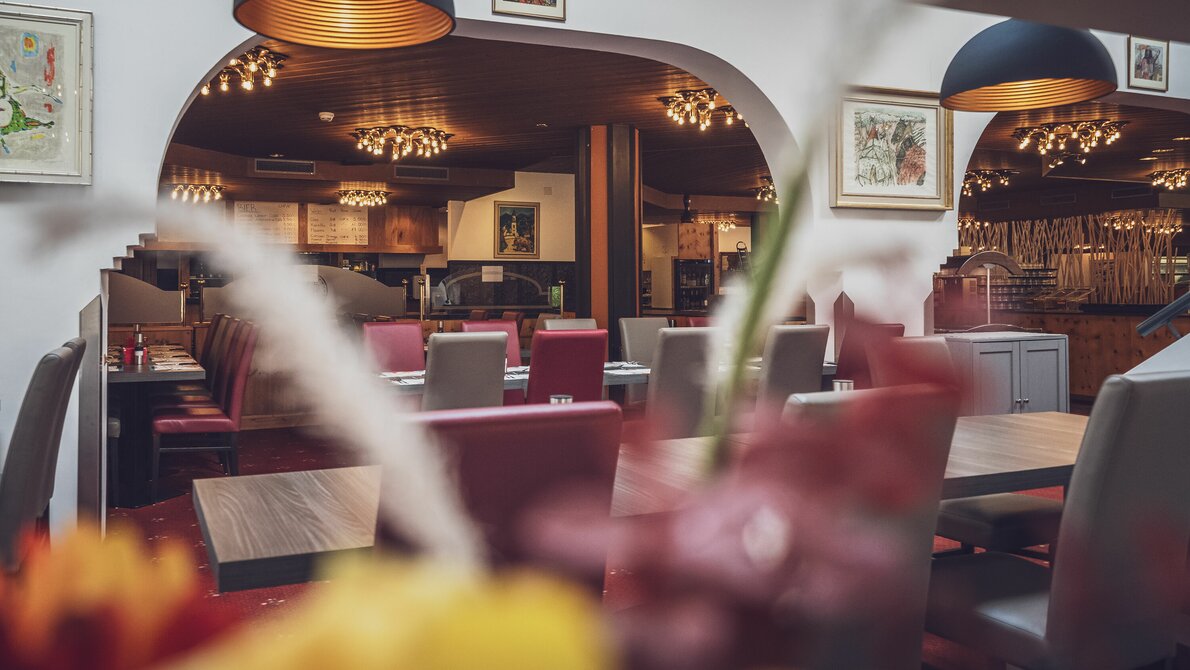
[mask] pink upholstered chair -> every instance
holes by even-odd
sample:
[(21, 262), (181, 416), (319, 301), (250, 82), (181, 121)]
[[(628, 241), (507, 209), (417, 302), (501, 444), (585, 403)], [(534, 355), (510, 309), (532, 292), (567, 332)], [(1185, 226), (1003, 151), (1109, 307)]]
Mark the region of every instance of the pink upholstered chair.
[[(463, 332), (504, 332), (508, 333), (507, 352), (507, 366), (514, 367), (522, 365), (520, 343), (517, 333), (517, 326), (514, 320), (488, 320), (486, 321), (464, 321), (461, 325)], [(525, 403), (525, 396), (524, 391), (517, 389), (507, 389), (504, 393), (504, 405), (520, 405)]]
[(588, 330), (536, 331), (531, 346), (531, 363), (526, 394), (526, 404), (548, 403), (551, 395), (564, 394), (573, 396), (573, 402), (595, 401), (603, 399), (603, 364), (606, 356), (607, 330)]
[(425, 369), (425, 353), (421, 325), (417, 323), (383, 322), (371, 322), (363, 324), (363, 335), (365, 344), (375, 357), (381, 371), (392, 372), (413, 371)]

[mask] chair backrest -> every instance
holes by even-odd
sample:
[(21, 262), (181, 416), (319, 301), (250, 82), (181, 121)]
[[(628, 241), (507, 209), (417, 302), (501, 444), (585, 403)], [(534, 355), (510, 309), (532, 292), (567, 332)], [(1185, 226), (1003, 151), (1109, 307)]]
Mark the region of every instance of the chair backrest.
[(237, 358), (241, 353), (244, 339), (251, 328), (251, 323), (237, 318), (232, 320), (228, 327), (228, 335), (222, 343), (222, 350), (213, 376), (208, 378), (207, 382), (212, 394), (212, 398), (222, 407), (226, 404), (237, 362)]
[(824, 325), (778, 325), (771, 327), (768, 333), (762, 359), (758, 401), (758, 409), (771, 408), (779, 414), (790, 394), (797, 393), (810, 393), (821, 390), (822, 371), (830, 329)]
[(647, 365), (651, 365), (659, 337), (659, 330), (669, 327), (669, 319), (662, 317), (627, 317), (619, 319), (623, 356), (625, 360), (638, 362)]
[(201, 366), (205, 369), (209, 369), (212, 360), (214, 344), (220, 331), (225, 326), (229, 316), (223, 313), (216, 313), (212, 317), (208, 326), (201, 355), (198, 361)]
[(253, 358), (258, 336), (258, 328), (253, 323), (245, 323), (242, 327), (243, 333), (236, 351), (232, 352), (233, 361), (229, 370), (229, 384), (225, 401), (222, 405), (224, 412), (231, 420), (236, 431), (240, 429), (243, 405), (248, 379), (251, 371)]
[(707, 316), (692, 316), (687, 318), (688, 327), (710, 327), (714, 325), (712, 317)]
[(508, 336), (505, 332), (468, 332), (462, 333), (435, 333), (430, 336), (422, 410), (439, 410), (484, 407), (497, 407), (503, 405), (505, 364)]
[(465, 505), (483, 530), (495, 563), (506, 564), (527, 558), (522, 530), (525, 512), (579, 490), (596, 497), (609, 515), (621, 430), (621, 411), (614, 402), (602, 402), (425, 412), (417, 416), (451, 453)]
[(1046, 635), (1052, 646), (1067, 655), (1068, 667), (1140, 667), (1170, 656), (1174, 648), (1171, 626), (1178, 616), (1185, 579), (1186, 548), (1190, 537), (1190, 456), (1185, 440), (1190, 433), (1190, 415), (1185, 406), (1190, 394), (1190, 372), (1114, 375), (1105, 381), (1095, 401), (1068, 489), (1058, 536), (1059, 553), (1053, 572)]
[(646, 415), (653, 436), (663, 439), (693, 436), (697, 434), (705, 412), (707, 397), (707, 364), (710, 348), (712, 328), (664, 328), (659, 331), (656, 351), (652, 363), (646, 408)]
[(53, 473), (48, 471), (48, 463), (57, 459), (52, 453), (61, 446), (53, 439), (61, 434), (64, 413), (61, 408), (64, 386), (68, 395), (73, 382), (75, 350), (61, 346), (42, 357), (34, 371), (16, 419), (0, 479), (0, 567), (11, 570), (19, 564), (18, 541), (22, 531), (45, 512), (51, 494)]
[(531, 346), (530, 369), (526, 392), (526, 403), (548, 403), (551, 395), (558, 394), (572, 395), (574, 403), (602, 400), (607, 330), (540, 331), (535, 332)]
[(516, 323), (516, 335), (518, 338), (525, 318), (525, 313), (520, 311), (503, 311), (499, 320), (512, 321)]
[[(86, 353), (87, 343), (85, 339), (78, 337), (67, 341), (62, 345), (74, 353), (71, 368), (68, 372), (67, 382), (61, 386), (61, 393), (58, 406), (55, 414), (55, 432), (51, 439), (51, 444), (60, 444), (66, 412), (71, 398), (76, 378)], [(46, 497), (47, 505), (54, 492), (56, 479), (56, 468), (60, 448), (49, 451), (45, 465), (45, 475), (48, 488), (48, 493)]]
[(506, 347), (507, 366), (513, 367), (522, 365), (520, 342), (516, 324), (510, 320), (489, 320), (487, 321), (465, 321), (461, 323), (462, 332), (500, 332), (507, 333), (508, 337)]
[(206, 375), (205, 382), (208, 388), (218, 397), (218, 386), (226, 367), (232, 343), (241, 325), (241, 320), (237, 318), (227, 317), (212, 343), (212, 351), (207, 365), (203, 365)]
[(814, 429), (817, 436), (830, 436), (818, 446), (831, 453), (811, 452), (799, 469), (810, 473), (834, 466), (847, 472), (832, 472), (829, 478), (844, 477), (834, 484), (848, 490), (836, 496), (843, 505), (856, 504), (855, 510), (844, 510), (861, 521), (857, 527), (879, 535), (879, 542), (898, 547), (893, 565), (884, 568), (897, 578), (882, 585), (879, 596), (844, 614), (838, 631), (823, 631), (823, 639), (848, 640), (847, 649), (828, 646), (825, 655), (841, 654), (844, 659), (824, 659), (820, 667), (919, 668), (938, 505), (958, 413), (958, 398), (949, 388), (926, 384), (840, 393), (795, 394), (787, 401), (783, 423), (791, 427), (785, 433), (793, 436)]
[(469, 317), (469, 320), (474, 321), (480, 321), (488, 319), (488, 312), (485, 310), (471, 310)]
[(904, 336), (904, 324), (870, 324), (856, 321), (848, 326), (840, 346), (837, 363), (836, 378), (855, 381), (855, 389), (864, 389), (872, 387), (867, 351), (868, 342)]
[(542, 321), (539, 318), (538, 329), (548, 331), (571, 330), (595, 330), (599, 328), (596, 320), (588, 318), (564, 319), (559, 318)]
[(867, 350), (872, 387), (885, 387), (924, 383), (935, 383), (956, 389), (958, 382), (957, 374), (946, 339), (941, 336), (898, 338), (870, 341)]
[(425, 354), (422, 330), (420, 323), (396, 322), (369, 322), (362, 325), (365, 345), (372, 353), (381, 371), (392, 372), (414, 371), (425, 369)]

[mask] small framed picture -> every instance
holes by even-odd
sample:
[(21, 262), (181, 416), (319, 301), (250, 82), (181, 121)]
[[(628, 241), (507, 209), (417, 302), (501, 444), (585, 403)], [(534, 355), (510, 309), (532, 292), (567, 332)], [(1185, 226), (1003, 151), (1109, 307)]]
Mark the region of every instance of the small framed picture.
[(565, 6), (566, 0), (493, 0), (493, 13), (540, 18), (562, 21), (566, 19)]
[(0, 128), (0, 181), (84, 184), (92, 183), (92, 15), (88, 12), (44, 8), (0, 3)]
[(506, 202), (497, 202), (493, 205), (495, 209), (494, 242), (494, 258), (505, 258), (535, 259), (540, 257), (539, 238), (539, 219), (540, 203)]
[(953, 205), (953, 149), (952, 112), (941, 107), (937, 94), (883, 89), (857, 89), (845, 95), (841, 100), (830, 137), (831, 207), (883, 209), (950, 210)]
[(1132, 88), (1162, 91), (1168, 91), (1169, 42), (1130, 35), (1128, 39), (1129, 60), (1128, 79), (1128, 86)]

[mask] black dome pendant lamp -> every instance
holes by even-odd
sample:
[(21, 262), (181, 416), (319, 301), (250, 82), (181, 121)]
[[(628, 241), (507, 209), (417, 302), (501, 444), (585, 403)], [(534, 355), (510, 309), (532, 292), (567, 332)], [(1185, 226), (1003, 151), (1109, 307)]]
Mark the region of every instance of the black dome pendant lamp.
[(454, 0), (234, 0), (233, 14), (236, 20), (247, 28), (265, 36), (293, 43), (320, 47), (346, 49), (378, 49), (411, 46), (434, 41), (451, 33), (455, 26)]
[(993, 112), (1032, 109), (1065, 105), (1091, 100), (1115, 91), (1118, 87), (1115, 64), (1101, 41), (1088, 31), (1061, 27), (1015, 19), (1010, 19), (983, 30), (966, 43), (953, 58), (944, 76), (941, 91), (941, 105), (951, 110)]

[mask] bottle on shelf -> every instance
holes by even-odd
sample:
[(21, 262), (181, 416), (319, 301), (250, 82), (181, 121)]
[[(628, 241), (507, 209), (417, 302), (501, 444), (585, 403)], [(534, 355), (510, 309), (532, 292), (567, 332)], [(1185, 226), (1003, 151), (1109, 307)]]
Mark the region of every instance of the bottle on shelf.
[(146, 352), (144, 340), (144, 335), (140, 330), (139, 324), (134, 326), (134, 338), (133, 361), (135, 365), (139, 366), (145, 364)]

